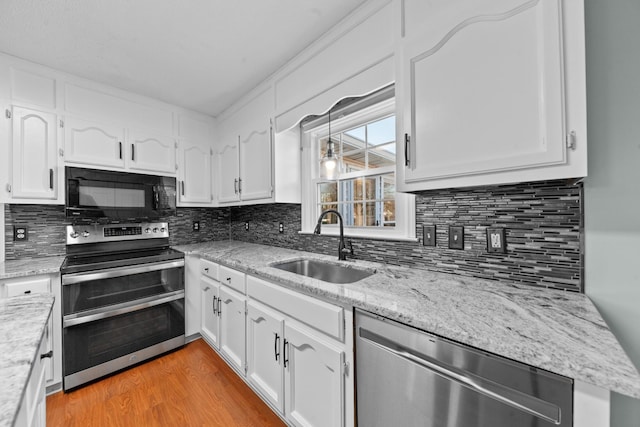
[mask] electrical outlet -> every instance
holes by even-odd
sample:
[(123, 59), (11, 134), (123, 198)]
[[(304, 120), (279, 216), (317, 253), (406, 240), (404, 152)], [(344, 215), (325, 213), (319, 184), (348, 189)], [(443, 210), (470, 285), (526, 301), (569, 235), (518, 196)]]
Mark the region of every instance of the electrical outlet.
[(245, 222), (245, 230), (248, 231), (249, 231), (249, 222)]
[(201, 231), (200, 230), (200, 226), (199, 221), (193, 221), (192, 226), (192, 231), (197, 232)]
[(487, 238), (487, 252), (492, 253), (506, 253), (506, 247), (505, 228), (486, 228)]
[(436, 226), (434, 225), (423, 225), (423, 246), (432, 246), (432, 247), (436, 246)]
[(28, 239), (28, 228), (25, 226), (14, 226), (13, 229), (13, 240), (16, 241), (27, 241)]
[(284, 225), (281, 221), (279, 224), (279, 233), (284, 233)]
[(464, 226), (449, 226), (449, 249), (455, 249), (464, 250)]

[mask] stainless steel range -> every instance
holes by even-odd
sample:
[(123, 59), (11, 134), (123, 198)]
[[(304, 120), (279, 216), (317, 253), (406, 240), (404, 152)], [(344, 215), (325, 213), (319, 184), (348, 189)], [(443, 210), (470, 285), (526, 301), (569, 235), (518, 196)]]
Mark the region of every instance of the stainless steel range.
[(85, 383), (184, 345), (185, 341), (184, 297), (184, 254), (169, 248), (168, 223), (137, 223), (135, 224), (85, 225), (67, 226), (67, 256), (62, 268), (63, 360), (63, 389), (67, 391)]

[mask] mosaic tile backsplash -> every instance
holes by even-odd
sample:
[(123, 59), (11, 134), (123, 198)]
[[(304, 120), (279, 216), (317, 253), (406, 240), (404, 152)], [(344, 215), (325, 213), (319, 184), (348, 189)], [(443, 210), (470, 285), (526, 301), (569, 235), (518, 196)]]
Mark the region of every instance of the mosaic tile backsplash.
[[(65, 226), (72, 223), (65, 215), (64, 206), (54, 205), (5, 205), (5, 256), (7, 260), (42, 256), (65, 255)], [(213, 209), (199, 208), (177, 208), (177, 215), (161, 220), (169, 223), (170, 234), (170, 244), (175, 245), (229, 239), (229, 228), (230, 220), (228, 208)], [(24, 242), (13, 242), (13, 229), (14, 225), (28, 227), (28, 240)], [(192, 232), (192, 221), (199, 221), (200, 232)], [(79, 222), (74, 217), (74, 224)]]
[[(561, 181), (543, 182), (422, 192), (416, 195), (416, 233), (419, 242), (389, 241), (366, 239), (352, 239), (356, 259), (498, 280), (507, 283), (521, 283), (540, 287), (582, 292), (582, 238), (583, 234), (582, 185)], [(171, 244), (185, 244), (217, 240), (232, 239), (332, 255), (337, 253), (338, 238), (301, 234), (301, 207), (296, 204), (267, 204), (228, 208), (178, 208), (176, 216), (166, 219), (170, 224)], [(65, 227), (69, 222), (65, 216), (63, 206), (37, 205), (5, 205), (5, 255), (7, 260), (52, 255), (65, 255)], [(507, 253), (486, 253), (486, 230), (488, 226), (505, 228)], [(448, 249), (448, 225), (464, 226), (464, 250)], [(437, 247), (427, 247), (422, 244), (422, 225), (436, 225)], [(13, 242), (12, 235), (13, 225), (29, 226), (29, 241), (20, 243)], [(192, 221), (200, 221), (201, 232), (192, 232)], [(279, 234), (278, 226), (281, 221), (285, 225), (284, 232)], [(245, 230), (245, 222), (249, 222), (249, 231)]]
[[(582, 183), (574, 184), (563, 181), (542, 182), (499, 186), (428, 191), (416, 194), (416, 232), (419, 242), (389, 241), (353, 238), (354, 258), (359, 259), (496, 280), (579, 292), (583, 292), (582, 279)], [(301, 226), (301, 205), (273, 204), (231, 208), (231, 239), (327, 254), (337, 254), (338, 240), (334, 237), (299, 234)], [(488, 226), (505, 228), (507, 245), (506, 253), (487, 253), (486, 230)], [(448, 225), (464, 226), (464, 250), (448, 249)], [(427, 247), (422, 244), (422, 225), (436, 225), (436, 247)], [(278, 225), (282, 221), (286, 227), (284, 233), (279, 233)], [(245, 222), (249, 222), (249, 231), (245, 230)]]

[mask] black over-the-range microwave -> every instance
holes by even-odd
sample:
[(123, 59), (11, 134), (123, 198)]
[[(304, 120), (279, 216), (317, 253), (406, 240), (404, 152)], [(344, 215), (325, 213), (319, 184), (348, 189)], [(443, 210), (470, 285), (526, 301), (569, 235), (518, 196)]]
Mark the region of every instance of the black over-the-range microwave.
[(71, 167), (65, 167), (66, 189), (66, 217), (86, 217), (97, 218), (102, 217), (114, 219), (155, 218), (170, 216), (176, 214), (176, 179), (169, 177)]

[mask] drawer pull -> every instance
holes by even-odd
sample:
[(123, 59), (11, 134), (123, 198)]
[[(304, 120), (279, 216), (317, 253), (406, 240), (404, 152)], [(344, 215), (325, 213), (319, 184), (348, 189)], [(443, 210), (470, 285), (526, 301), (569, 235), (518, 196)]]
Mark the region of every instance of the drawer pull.
[(46, 353), (40, 355), (40, 358), (41, 360), (45, 358), (52, 358), (53, 354), (53, 351), (51, 350)]
[(31, 290), (27, 290), (23, 292), (25, 293), (23, 294), (31, 294)]
[(231, 277), (227, 277), (226, 280), (226, 281), (230, 282), (231, 281)]
[(208, 273), (209, 272), (209, 268), (207, 267), (203, 269), (205, 270), (204, 271)]

